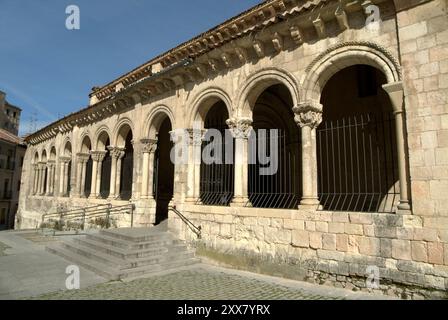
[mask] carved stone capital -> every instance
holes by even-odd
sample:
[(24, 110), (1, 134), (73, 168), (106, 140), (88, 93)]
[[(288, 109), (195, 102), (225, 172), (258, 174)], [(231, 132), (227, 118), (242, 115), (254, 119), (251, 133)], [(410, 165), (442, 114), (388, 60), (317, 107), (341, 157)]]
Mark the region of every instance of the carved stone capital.
[(92, 151), (91, 154), (93, 161), (100, 162), (102, 162), (104, 159), (107, 153), (107, 151)]
[(190, 137), (190, 143), (194, 146), (201, 146), (207, 130), (195, 129), (188, 129), (189, 139)]
[(84, 163), (88, 162), (89, 158), (90, 158), (90, 154), (88, 153), (78, 153), (77, 155), (78, 161), (82, 162), (80, 163)]
[(141, 140), (140, 140), (142, 147), (142, 153), (155, 153), (157, 149), (157, 146), (158, 140), (154, 139), (143, 139)]
[(319, 103), (315, 101), (306, 101), (308, 102), (301, 103), (297, 106), (292, 109), (295, 115), (295, 121), (299, 127), (303, 128), (307, 126), (313, 129), (317, 128), (322, 122), (323, 106)]
[(121, 159), (123, 158), (125, 154), (125, 150), (124, 148), (116, 147), (109, 146), (108, 149), (110, 152), (112, 158), (117, 159)]
[(71, 161), (71, 157), (63, 156), (62, 156), (58, 159), (63, 163), (69, 163)]
[(235, 118), (231, 118), (226, 121), (226, 123), (229, 128), (232, 135), (235, 139), (247, 139), (249, 138), (252, 131), (252, 123), (253, 123), (252, 119), (248, 118), (241, 118), (237, 119)]

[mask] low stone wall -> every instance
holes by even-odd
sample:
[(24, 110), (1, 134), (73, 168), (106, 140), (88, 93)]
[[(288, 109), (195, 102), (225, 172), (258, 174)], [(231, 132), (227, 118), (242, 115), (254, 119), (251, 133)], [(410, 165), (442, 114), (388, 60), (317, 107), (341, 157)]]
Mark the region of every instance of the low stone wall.
[(411, 298), (417, 298), (421, 296), (446, 297), (448, 286), (448, 244), (443, 239), (444, 230), (423, 226), (421, 218), (410, 215), (330, 212), (221, 207), (211, 207), (186, 205), (179, 208), (193, 223), (202, 227), (202, 239), (198, 239), (174, 214), (170, 214), (170, 229), (193, 246), (198, 248), (198, 253), (218, 261), (262, 273), (266, 269), (271, 274), (301, 279), (321, 283), (330, 283), (355, 289), (366, 290), (366, 279), (374, 269), (378, 271), (381, 292)]
[(98, 199), (75, 198), (59, 197), (54, 198), (41, 196), (35, 196), (28, 199), (26, 207), (21, 208), (16, 216), (16, 229), (34, 229), (39, 228), (42, 222), (42, 216), (46, 213), (55, 213), (68, 210), (91, 207), (97, 205), (111, 204), (116, 207), (130, 204), (134, 204), (133, 217), (129, 214), (113, 214), (114, 222), (113, 226), (120, 228), (131, 227), (132, 224), (135, 227), (148, 227), (154, 225), (156, 212), (155, 201), (121, 201)]

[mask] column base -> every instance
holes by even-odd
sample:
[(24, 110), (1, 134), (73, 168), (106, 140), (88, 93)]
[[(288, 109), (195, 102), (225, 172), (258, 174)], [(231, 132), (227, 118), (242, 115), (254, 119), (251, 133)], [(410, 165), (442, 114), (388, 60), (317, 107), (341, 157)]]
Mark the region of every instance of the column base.
[(249, 198), (245, 197), (236, 197), (238, 198), (234, 198), (230, 204), (231, 207), (250, 207), (252, 206), (249, 200)]
[(411, 211), (411, 206), (409, 202), (410, 201), (400, 201), (400, 202), (397, 207), (398, 211)]
[(299, 210), (310, 210), (315, 211), (321, 209), (320, 201), (316, 198), (303, 198), (300, 203), (298, 207)]
[(186, 203), (191, 203), (189, 204), (194, 203), (199, 203), (199, 199), (190, 197), (187, 197), (185, 200)]

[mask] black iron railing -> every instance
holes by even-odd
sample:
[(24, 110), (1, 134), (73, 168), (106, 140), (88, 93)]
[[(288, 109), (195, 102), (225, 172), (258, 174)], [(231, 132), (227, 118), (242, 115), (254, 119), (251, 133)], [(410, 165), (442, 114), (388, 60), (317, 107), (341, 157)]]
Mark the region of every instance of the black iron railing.
[(189, 228), (193, 233), (195, 233), (199, 240), (200, 238), (201, 240), (201, 233), (202, 229), (201, 226), (197, 226), (195, 225), (186, 217), (174, 206), (169, 206), (169, 210), (175, 213)]
[(320, 126), (317, 132), (318, 169), (319, 179), (319, 195), (322, 209), (334, 211), (379, 212), (393, 212), (399, 196), (396, 144), (394, 118), (393, 114), (379, 113), (370, 113), (351, 116), (339, 119), (326, 121)]
[(68, 210), (55, 213), (44, 214), (42, 217), (41, 229), (53, 229), (56, 231), (75, 230), (75, 231), (88, 229), (94, 226), (98, 228), (107, 229), (114, 226), (115, 221), (114, 217), (120, 214), (130, 214), (130, 226), (133, 227), (133, 218), (134, 204), (128, 204), (120, 206), (113, 206), (110, 204), (103, 204), (94, 206)]
[[(248, 206), (260, 208), (266, 208), (289, 209), (297, 208), (301, 197), (300, 164), (299, 144), (289, 141), (286, 132), (278, 129), (274, 130), (266, 130), (263, 129), (255, 131), (249, 140), (249, 170), (248, 185), (249, 201)], [(264, 148), (263, 152), (260, 153), (260, 148)]]

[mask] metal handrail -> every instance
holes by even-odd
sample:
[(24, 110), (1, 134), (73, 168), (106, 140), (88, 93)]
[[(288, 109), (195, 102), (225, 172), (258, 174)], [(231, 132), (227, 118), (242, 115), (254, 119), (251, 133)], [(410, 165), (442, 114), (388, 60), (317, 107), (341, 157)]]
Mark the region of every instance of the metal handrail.
[(201, 239), (201, 233), (202, 229), (201, 226), (196, 226), (178, 210), (177, 209), (175, 206), (169, 206), (168, 209), (175, 213), (175, 214), (179, 216), (179, 217), (190, 229), (193, 232), (197, 235), (198, 239)]
[(87, 219), (97, 218), (99, 217), (106, 216), (106, 227), (109, 228), (110, 219), (111, 215), (117, 214), (122, 212), (124, 208), (129, 209), (131, 216), (131, 227), (133, 227), (133, 218), (134, 204), (128, 204), (114, 207), (110, 204), (103, 204), (94, 206), (76, 209), (69, 210), (58, 213), (44, 214), (42, 218), (42, 225), (44, 225), (45, 219), (51, 216), (59, 217), (59, 223), (70, 221), (82, 220), (81, 229), (85, 231), (85, 226)]

